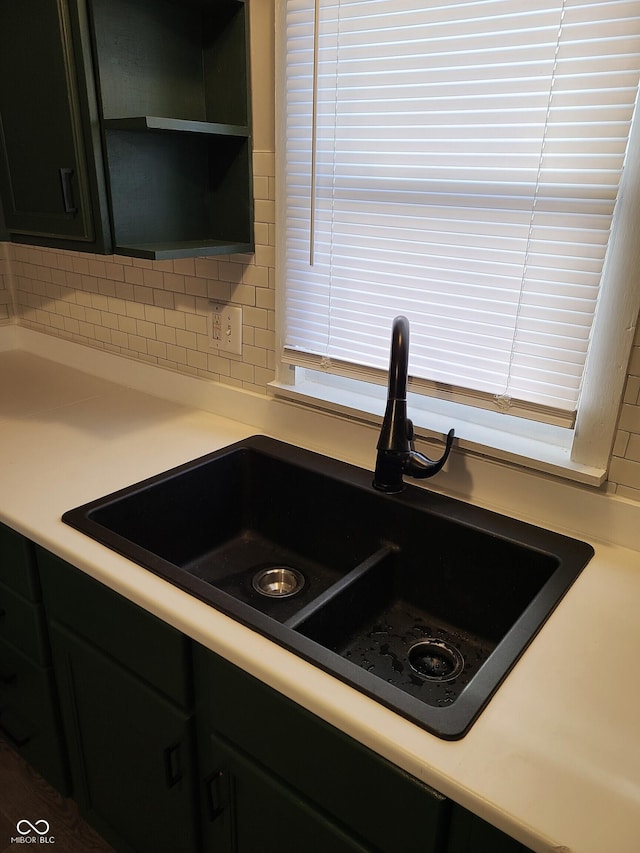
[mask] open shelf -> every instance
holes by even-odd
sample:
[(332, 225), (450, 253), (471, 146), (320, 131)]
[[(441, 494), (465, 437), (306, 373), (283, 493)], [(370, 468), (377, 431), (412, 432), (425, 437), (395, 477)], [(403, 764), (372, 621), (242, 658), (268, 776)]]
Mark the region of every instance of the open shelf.
[(100, 99), (101, 125), (107, 165), (113, 240), (117, 253), (155, 259), (253, 251), (253, 212), (251, 115), (249, 90), (247, 12), (244, 2), (233, 0), (89, 0)]
[(246, 126), (233, 125), (211, 122), (207, 122), (152, 116), (133, 116), (131, 117), (105, 119), (102, 124), (106, 130), (127, 130), (143, 132), (148, 131), (189, 133), (207, 135), (216, 135), (250, 137), (250, 129)]
[(182, 242), (120, 245), (116, 246), (116, 252), (119, 254), (151, 260), (162, 260), (198, 256), (205, 256), (221, 254), (253, 252), (254, 248), (253, 243), (233, 243), (212, 240), (208, 242), (200, 241), (186, 241)]
[[(239, 244), (242, 252), (253, 251), (252, 202), (238, 187), (251, 186), (251, 161), (249, 140), (245, 137), (171, 133), (142, 133), (131, 131), (107, 130), (105, 134), (107, 157), (109, 161), (114, 243), (117, 247), (145, 246), (145, 257), (185, 257), (188, 246), (192, 246), (192, 254), (216, 254), (236, 252)], [(173, 255), (168, 250), (171, 245), (178, 247)], [(153, 255), (154, 244), (159, 247)]]

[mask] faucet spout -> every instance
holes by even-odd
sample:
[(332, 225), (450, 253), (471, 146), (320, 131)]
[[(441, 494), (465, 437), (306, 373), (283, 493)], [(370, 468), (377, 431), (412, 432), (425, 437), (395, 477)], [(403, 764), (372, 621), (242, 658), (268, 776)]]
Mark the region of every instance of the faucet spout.
[(389, 371), (387, 404), (381, 432), (377, 446), (378, 452), (382, 451), (386, 453), (407, 453), (410, 449), (410, 438), (407, 428), (407, 415), (406, 404), (409, 348), (409, 323), (406, 317), (398, 315), (393, 322)]
[(397, 316), (393, 322), (392, 331), (391, 350), (389, 372), (389, 398), (396, 400), (406, 400), (408, 373), (409, 341), (409, 322), (405, 316)]
[(376, 489), (390, 493), (400, 492), (405, 486), (403, 479), (404, 474), (416, 478), (426, 478), (434, 475), (442, 469), (449, 455), (454, 437), (454, 430), (450, 430), (447, 436), (445, 450), (441, 458), (434, 461), (414, 449), (413, 436), (413, 424), (407, 416), (407, 392), (409, 345), (409, 323), (406, 317), (398, 316), (393, 320), (389, 372), (387, 404), (377, 448), (377, 457), (373, 485)]

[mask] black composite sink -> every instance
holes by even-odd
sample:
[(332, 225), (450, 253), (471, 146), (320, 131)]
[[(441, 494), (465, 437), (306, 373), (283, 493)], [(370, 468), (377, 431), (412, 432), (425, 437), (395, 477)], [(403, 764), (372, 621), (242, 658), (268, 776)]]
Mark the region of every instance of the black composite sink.
[(62, 520), (319, 666), (439, 736), (451, 739), (462, 737), (594, 552), (589, 545), (410, 485), (400, 495), (386, 495), (371, 488), (372, 473), (262, 436), (256, 436), (65, 513)]

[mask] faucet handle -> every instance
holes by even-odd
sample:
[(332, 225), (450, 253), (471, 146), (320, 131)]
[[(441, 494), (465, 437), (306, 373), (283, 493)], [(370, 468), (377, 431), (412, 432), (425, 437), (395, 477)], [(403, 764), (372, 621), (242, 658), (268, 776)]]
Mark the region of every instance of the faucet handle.
[(451, 429), (447, 435), (445, 449), (443, 454), (439, 460), (432, 460), (423, 454), (413, 450), (413, 442), (409, 457), (405, 464), (404, 473), (414, 478), (421, 479), (431, 477), (440, 471), (444, 465), (450, 453), (455, 433), (454, 429)]

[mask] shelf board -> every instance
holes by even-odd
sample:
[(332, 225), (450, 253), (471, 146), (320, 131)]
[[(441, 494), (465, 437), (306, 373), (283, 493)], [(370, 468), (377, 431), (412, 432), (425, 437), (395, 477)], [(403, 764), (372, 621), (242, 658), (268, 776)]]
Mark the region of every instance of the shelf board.
[(129, 117), (103, 119), (103, 125), (106, 130), (172, 132), (196, 134), (214, 136), (226, 136), (249, 137), (251, 131), (247, 126), (169, 118), (153, 116), (133, 116)]
[(255, 244), (246, 242), (233, 242), (212, 239), (206, 240), (130, 244), (118, 244), (115, 250), (117, 254), (153, 260), (163, 260), (188, 257), (207, 256), (222, 254), (253, 253)]

